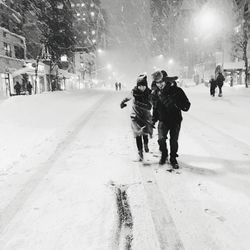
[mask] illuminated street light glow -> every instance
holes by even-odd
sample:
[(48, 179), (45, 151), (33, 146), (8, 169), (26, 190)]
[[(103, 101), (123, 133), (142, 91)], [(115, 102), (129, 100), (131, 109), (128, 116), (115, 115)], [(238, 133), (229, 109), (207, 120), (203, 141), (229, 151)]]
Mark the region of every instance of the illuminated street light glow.
[(68, 59), (67, 55), (62, 55), (61, 58), (62, 63), (63, 62), (67, 62), (68, 60)]
[(168, 63), (171, 64), (175, 63), (173, 62), (175, 61), (171, 58), (172, 59), (169, 59)]
[(111, 64), (107, 64), (106, 68), (110, 70), (111, 68), (112, 70), (112, 65)]
[(195, 20), (194, 18), (197, 34), (203, 36), (208, 36), (208, 35), (212, 36), (218, 33), (222, 30), (222, 25), (224, 22), (216, 9), (209, 8), (207, 7), (208, 8), (203, 8), (200, 12), (196, 17)]
[(97, 52), (100, 54), (104, 52), (103, 50), (99, 48), (98, 50), (97, 48)]

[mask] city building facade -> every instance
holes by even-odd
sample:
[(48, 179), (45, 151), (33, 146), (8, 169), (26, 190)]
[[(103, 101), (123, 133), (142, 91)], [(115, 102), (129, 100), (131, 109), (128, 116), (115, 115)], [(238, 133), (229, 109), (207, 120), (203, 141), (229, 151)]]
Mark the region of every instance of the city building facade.
[(71, 0), (71, 6), (74, 11), (75, 18), (74, 24), (76, 45), (74, 55), (74, 65), (76, 74), (78, 74), (81, 86), (88, 86), (94, 76), (94, 73), (96, 69), (96, 52), (98, 48), (106, 49), (107, 44), (106, 39), (106, 26), (105, 13), (101, 6), (101, 2), (98, 0)]
[(0, 72), (1, 76), (0, 81), (0, 94), (5, 96), (9, 96), (15, 93), (13, 87), (14, 83), (11, 73), (23, 67), (26, 57), (26, 42), (24, 37), (20, 35), (21, 15), (11, 7), (14, 5), (13, 1), (0, 1)]

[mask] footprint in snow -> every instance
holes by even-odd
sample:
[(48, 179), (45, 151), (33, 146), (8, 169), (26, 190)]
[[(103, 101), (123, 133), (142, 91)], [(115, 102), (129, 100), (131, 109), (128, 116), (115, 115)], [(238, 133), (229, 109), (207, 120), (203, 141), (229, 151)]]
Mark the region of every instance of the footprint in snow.
[(226, 220), (223, 216), (219, 216), (216, 211), (215, 211), (208, 209), (204, 209), (205, 212), (210, 215), (216, 217), (216, 219), (222, 222), (226, 221)]

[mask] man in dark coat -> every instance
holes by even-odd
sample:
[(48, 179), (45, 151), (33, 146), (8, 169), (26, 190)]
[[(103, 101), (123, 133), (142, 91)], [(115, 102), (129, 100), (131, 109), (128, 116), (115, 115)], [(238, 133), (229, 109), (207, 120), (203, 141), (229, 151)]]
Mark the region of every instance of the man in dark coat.
[(156, 87), (152, 94), (153, 104), (153, 123), (159, 121), (158, 126), (158, 140), (159, 148), (161, 152), (161, 158), (159, 164), (164, 165), (168, 158), (168, 151), (166, 143), (168, 132), (170, 135), (170, 163), (174, 169), (180, 168), (176, 159), (178, 156), (178, 139), (181, 126), (182, 118), (181, 111), (188, 111), (191, 105), (187, 97), (182, 89), (178, 87), (173, 77), (168, 77), (166, 71), (157, 71), (152, 74), (153, 80), (157, 88)]

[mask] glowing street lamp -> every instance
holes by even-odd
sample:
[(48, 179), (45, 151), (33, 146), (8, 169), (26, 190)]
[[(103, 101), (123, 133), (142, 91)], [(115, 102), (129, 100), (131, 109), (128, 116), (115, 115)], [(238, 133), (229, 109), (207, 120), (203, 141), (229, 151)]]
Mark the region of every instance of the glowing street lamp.
[(106, 66), (107, 69), (110, 70), (112, 69), (112, 66), (109, 62)]
[(218, 12), (217, 10), (207, 7), (205, 8), (203, 8), (194, 20), (195, 22), (196, 29), (199, 35), (209, 35), (213, 36), (214, 35), (222, 30), (222, 25), (224, 21), (222, 20), (221, 16)]
[(174, 63), (174, 60), (172, 58), (168, 60), (168, 64), (170, 64), (170, 65)]
[(97, 48), (97, 52), (100, 54), (102, 54), (104, 51), (103, 50), (99, 48), (98, 50)]

